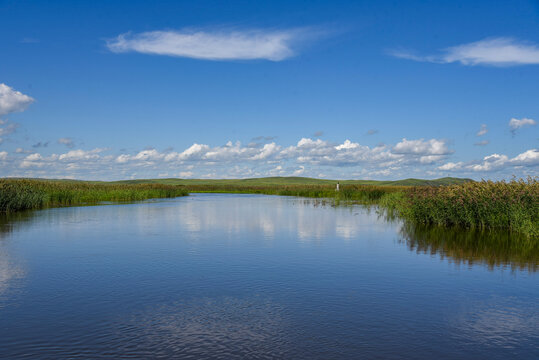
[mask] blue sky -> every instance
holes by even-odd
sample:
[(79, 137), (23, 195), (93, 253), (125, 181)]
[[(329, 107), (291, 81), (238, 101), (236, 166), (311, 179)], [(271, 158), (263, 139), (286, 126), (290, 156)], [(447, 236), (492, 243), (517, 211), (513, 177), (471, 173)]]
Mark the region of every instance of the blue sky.
[(0, 176), (65, 177), (84, 179), (110, 179), (164, 177), (215, 178), (300, 175), (316, 177), (369, 179), (430, 178), (449, 176), (494, 179), (539, 175), (539, 136), (539, 2), (535, 1), (267, 1), (208, 1), (184, 2), (114, 1), (0, 1)]

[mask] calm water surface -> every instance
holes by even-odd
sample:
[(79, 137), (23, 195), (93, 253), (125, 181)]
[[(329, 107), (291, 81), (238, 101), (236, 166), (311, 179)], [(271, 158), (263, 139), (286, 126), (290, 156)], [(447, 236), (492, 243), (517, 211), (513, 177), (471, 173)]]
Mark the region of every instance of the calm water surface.
[(536, 254), (514, 254), (510, 248), (501, 251), (468, 245), (471, 234), (409, 230), (398, 221), (389, 222), (372, 210), (360, 207), (330, 207), (311, 200), (273, 196), (200, 194), (182, 198), (133, 204), (64, 208), (38, 211), (0, 220), (0, 357), (7, 359), (30, 358), (156, 358), (209, 359), (350, 359), (354, 358), (413, 359), (539, 359), (539, 284)]

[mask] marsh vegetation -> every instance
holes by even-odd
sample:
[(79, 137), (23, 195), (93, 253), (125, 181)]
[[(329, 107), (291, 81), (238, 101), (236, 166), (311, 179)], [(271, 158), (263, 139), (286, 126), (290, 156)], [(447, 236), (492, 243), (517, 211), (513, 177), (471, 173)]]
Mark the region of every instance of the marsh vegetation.
[(94, 204), (107, 201), (136, 201), (154, 198), (168, 198), (189, 195), (184, 187), (160, 184), (123, 184), (97, 183), (78, 181), (56, 181), (25, 179), (0, 179), (0, 212), (11, 212), (30, 209), (37, 209), (49, 207), (53, 207)]
[[(55, 181), (50, 180), (6, 179), (0, 180), (0, 211), (7, 212), (48, 207), (93, 204), (105, 201), (133, 201), (154, 198), (168, 198), (187, 195), (191, 192), (208, 193), (245, 193), (332, 199), (337, 204), (349, 202), (358, 204), (377, 205), (415, 224), (433, 225), (471, 229), (506, 229), (511, 232), (525, 235), (531, 238), (539, 238), (539, 179), (530, 177), (526, 180), (498, 181), (483, 181), (479, 182), (442, 179), (434, 180), (447, 185), (435, 186), (413, 186), (395, 185), (365, 184), (343, 181), (338, 192), (335, 188), (335, 182), (322, 181), (318, 182), (312, 179), (307, 179), (302, 184), (298, 178), (256, 179), (234, 180), (177, 180), (147, 180), (116, 182)], [(417, 183), (423, 180), (409, 179), (403, 182)]]

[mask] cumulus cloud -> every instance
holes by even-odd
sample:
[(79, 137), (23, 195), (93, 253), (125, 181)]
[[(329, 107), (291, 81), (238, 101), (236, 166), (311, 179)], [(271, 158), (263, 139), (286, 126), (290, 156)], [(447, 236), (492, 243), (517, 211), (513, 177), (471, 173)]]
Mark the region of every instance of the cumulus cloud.
[(25, 110), (34, 100), (33, 98), (20, 92), (15, 90), (4, 83), (0, 83), (0, 117), (14, 112), (20, 112)]
[(539, 165), (539, 150), (535, 149), (530, 149), (512, 158), (504, 154), (498, 154), (496, 153), (486, 156), (480, 161), (472, 161), (467, 163), (461, 162), (454, 163), (450, 162), (437, 167), (437, 169), (445, 171), (458, 171), (465, 170), (473, 172), (481, 172), (485, 173), (510, 168), (515, 169), (519, 167), (533, 167)]
[(482, 124), (479, 131), (478, 131), (476, 135), (478, 136), (482, 136), (486, 134), (487, 134), (488, 130), (487, 126), (486, 124)]
[(448, 171), (457, 170), (462, 169), (462, 168), (464, 164), (463, 162), (459, 162), (455, 163), (453, 162), (449, 162), (445, 164), (438, 167), (439, 170)]
[(523, 165), (532, 165), (539, 164), (539, 150), (535, 149), (531, 149), (527, 151), (518, 155), (512, 159), (511, 160), (512, 164)]
[(438, 63), (452, 63), (456, 62), (470, 66), (478, 65), (509, 66), (539, 64), (539, 46), (533, 43), (521, 41), (507, 37), (498, 37), (496, 38), (489, 38), (474, 42), (446, 48), (442, 50), (440, 54), (434, 55), (417, 55), (410, 51), (396, 50), (389, 52), (394, 56), (410, 60), (431, 62)]
[(106, 149), (97, 148), (89, 151), (85, 151), (80, 149), (76, 150), (72, 150), (64, 154), (59, 155), (58, 158), (60, 160), (65, 160), (76, 161), (94, 159), (100, 158), (98, 154), (104, 151)]
[(397, 143), (393, 148), (393, 152), (397, 154), (414, 154), (427, 156), (430, 155), (446, 155), (451, 153), (447, 146), (447, 142), (444, 140), (434, 139), (426, 140), (422, 139), (416, 140), (408, 140), (404, 137), (401, 142)]
[(299, 176), (303, 175), (305, 171), (305, 167), (304, 166), (300, 166), (299, 169), (295, 170), (293, 173), (294, 176)]
[(358, 143), (352, 143), (349, 139), (345, 140), (343, 144), (336, 146), (335, 147), (336, 150), (356, 149), (357, 148), (360, 146)]
[(84, 179), (125, 179), (133, 177), (150, 178), (160, 176), (176, 176), (184, 178), (232, 178), (274, 176), (317, 176), (322, 173), (331, 178), (395, 178), (435, 176), (450, 171), (462, 174), (486, 174), (506, 169), (512, 173), (519, 173), (524, 176), (533, 174), (535, 166), (539, 165), (539, 152), (536, 148), (525, 151), (512, 158), (504, 154), (491, 154), (479, 160), (466, 162), (443, 162), (453, 152), (443, 139), (404, 139), (393, 145), (381, 145), (370, 147), (348, 139), (338, 143), (318, 139), (302, 138), (295, 144), (284, 147), (274, 142), (253, 146), (230, 141), (220, 146), (196, 143), (179, 152), (169, 149), (162, 151), (150, 148), (131, 153), (124, 151), (113, 156), (110, 150), (98, 148), (89, 150), (76, 148), (60, 154), (45, 154), (35, 151), (31, 153), (21, 148), (8, 158), (6, 153), (0, 172), (1, 176), (64, 177)]
[(73, 139), (69, 138), (61, 138), (56, 141), (60, 144), (64, 145), (69, 148), (71, 148), (75, 147), (75, 143), (74, 143)]
[(122, 34), (106, 42), (109, 50), (116, 53), (135, 52), (149, 54), (191, 58), (209, 60), (249, 60), (262, 59), (274, 61), (280, 61), (295, 55), (294, 47), (298, 43), (310, 37), (316, 36), (316, 31), (309, 29), (265, 30), (258, 29), (252, 30), (208, 30), (185, 29), (176, 31), (154, 31), (139, 33), (128, 33)]
[(536, 121), (532, 119), (528, 118), (517, 119), (515, 118), (511, 118), (508, 125), (509, 125), (510, 131), (515, 135), (517, 130), (523, 127), (536, 125)]
[(275, 154), (281, 149), (281, 147), (273, 142), (271, 142), (273, 143), (265, 144), (260, 152), (250, 158), (253, 160), (261, 160), (266, 159)]
[(178, 176), (181, 178), (190, 178), (194, 175), (193, 172), (189, 171), (182, 171), (178, 173)]
[[(60, 154), (52, 154), (48, 156), (44, 156), (39, 153), (33, 153), (25, 157), (20, 164), (20, 168), (33, 168), (52, 167), (59, 166), (66, 170), (74, 169), (79, 167), (83, 168), (83, 165), (90, 161), (98, 161), (105, 160), (109, 163), (110, 157), (101, 157), (99, 154), (107, 150), (105, 149), (98, 148), (91, 150), (85, 150), (79, 149), (75, 150), (71, 150), (66, 153)], [(88, 170), (92, 170), (89, 167)]]
[(483, 162), (481, 164), (471, 165), (470, 168), (474, 171), (490, 171), (501, 168), (503, 166), (507, 163), (509, 159), (508, 156), (504, 155), (496, 154), (497, 153), (490, 155), (483, 158)]

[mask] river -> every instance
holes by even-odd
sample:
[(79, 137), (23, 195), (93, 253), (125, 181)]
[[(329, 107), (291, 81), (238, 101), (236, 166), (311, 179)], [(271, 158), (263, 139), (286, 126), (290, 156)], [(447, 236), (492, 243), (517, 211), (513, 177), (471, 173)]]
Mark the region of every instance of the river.
[[(345, 359), (368, 358), (399, 359), (539, 359), (539, 281), (536, 255), (510, 247), (510, 234), (477, 234), (467, 231), (413, 229), (370, 208), (359, 206), (332, 206), (321, 201), (290, 197), (226, 194), (196, 194), (186, 197), (127, 204), (58, 208), (17, 214), (0, 219), (0, 359), (44, 358), (57, 359), (90, 358), (272, 359)], [(501, 245), (490, 248), (485, 243), (496, 237)]]

